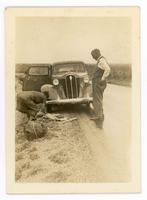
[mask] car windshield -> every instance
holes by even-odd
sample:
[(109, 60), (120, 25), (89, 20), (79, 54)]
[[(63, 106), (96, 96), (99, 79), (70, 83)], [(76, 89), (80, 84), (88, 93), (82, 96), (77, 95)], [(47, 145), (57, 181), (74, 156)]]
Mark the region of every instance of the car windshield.
[(29, 71), (29, 75), (48, 75), (49, 74), (48, 71), (48, 67), (40, 67), (36, 66), (35, 68), (34, 66), (30, 68)]
[(85, 68), (83, 64), (81, 63), (69, 63), (67, 64), (58, 64), (54, 65), (53, 72), (55, 74), (62, 73), (71, 72), (75, 72), (80, 73), (85, 72)]

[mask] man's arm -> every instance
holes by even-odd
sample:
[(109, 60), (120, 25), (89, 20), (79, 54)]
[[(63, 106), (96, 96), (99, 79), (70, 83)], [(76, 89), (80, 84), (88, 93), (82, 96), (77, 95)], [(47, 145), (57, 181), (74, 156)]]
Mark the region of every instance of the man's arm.
[(106, 60), (104, 59), (106, 58), (101, 58), (100, 62), (99, 63), (99, 67), (104, 70), (104, 73), (101, 79), (101, 80), (105, 80), (109, 75), (111, 70)]

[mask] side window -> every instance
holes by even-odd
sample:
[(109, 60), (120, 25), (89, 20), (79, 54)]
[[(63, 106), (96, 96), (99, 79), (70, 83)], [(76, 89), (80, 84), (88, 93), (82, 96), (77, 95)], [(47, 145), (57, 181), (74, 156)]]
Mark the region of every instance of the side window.
[(41, 67), (35, 66), (37, 67), (34, 66), (30, 68), (29, 71), (29, 75), (35, 75), (33, 76), (38, 75), (48, 75), (49, 73), (48, 67)]

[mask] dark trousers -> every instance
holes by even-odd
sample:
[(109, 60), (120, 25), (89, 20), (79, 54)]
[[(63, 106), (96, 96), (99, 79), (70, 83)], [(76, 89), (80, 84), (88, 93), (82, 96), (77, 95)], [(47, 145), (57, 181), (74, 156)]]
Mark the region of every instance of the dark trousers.
[(31, 100), (17, 99), (17, 110), (21, 112), (25, 113), (29, 116), (27, 117), (33, 116), (34, 118), (38, 111), (39, 113), (40, 109), (41, 111), (43, 110), (44, 112), (44, 104), (42, 103), (35, 104), (37, 103), (35, 103)]
[(98, 78), (93, 78), (92, 80), (93, 96), (93, 104), (95, 116), (98, 120), (102, 121), (104, 120), (103, 105), (103, 93), (106, 87), (106, 85), (107, 85), (105, 80), (103, 81), (96, 79)]

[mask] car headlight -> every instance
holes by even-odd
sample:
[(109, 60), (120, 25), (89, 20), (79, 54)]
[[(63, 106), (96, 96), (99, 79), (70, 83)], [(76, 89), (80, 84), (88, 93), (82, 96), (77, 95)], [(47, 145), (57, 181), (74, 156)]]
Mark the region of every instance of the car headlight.
[(59, 84), (59, 80), (58, 79), (54, 79), (53, 81), (53, 85), (57, 86)]
[(84, 82), (87, 83), (89, 82), (89, 77), (87, 76), (85, 77), (84, 78)]

